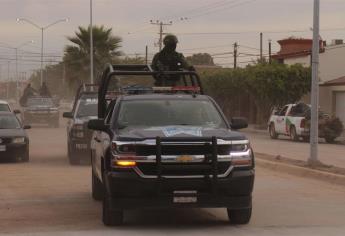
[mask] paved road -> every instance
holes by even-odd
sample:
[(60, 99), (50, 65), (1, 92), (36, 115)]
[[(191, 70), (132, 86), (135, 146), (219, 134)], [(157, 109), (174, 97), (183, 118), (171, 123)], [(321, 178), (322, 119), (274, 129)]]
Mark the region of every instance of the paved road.
[[(290, 158), (298, 160), (302, 160), (306, 161), (309, 157), (310, 147), (309, 143), (301, 142), (295, 142), (291, 141), (288, 137), (279, 137), (279, 139), (275, 140), (270, 139), (268, 133), (258, 132), (246, 132), (246, 134), (250, 139), (252, 145), (255, 151), (259, 153), (263, 153), (272, 155), (276, 156), (279, 155)], [(340, 167), (345, 168), (345, 145), (333, 144), (329, 144), (322, 142), (319, 145), (319, 158), (324, 164), (336, 166)]]
[(105, 228), (101, 222), (101, 203), (92, 200), (90, 194), (90, 166), (73, 167), (68, 164), (66, 156), (65, 132), (63, 128), (57, 129), (34, 128), (30, 131), (31, 145), (31, 163), (0, 163), (0, 233), (27, 235), (151, 235), (263, 235), (325, 235), (329, 236), (336, 235), (343, 236), (345, 231), (345, 188), (324, 183), (260, 169), (257, 169), (257, 176), (254, 195), (254, 211), (251, 223), (246, 226), (234, 226), (228, 224), (225, 209), (191, 209), (169, 210), (131, 211), (126, 214), (126, 225), (119, 228)]

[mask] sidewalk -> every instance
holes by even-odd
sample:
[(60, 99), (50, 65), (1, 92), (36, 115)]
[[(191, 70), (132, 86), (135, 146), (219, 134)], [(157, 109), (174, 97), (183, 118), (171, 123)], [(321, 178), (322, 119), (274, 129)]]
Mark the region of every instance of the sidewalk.
[[(254, 133), (270, 135), (269, 134), (267, 129), (259, 129), (255, 127), (257, 126), (253, 124), (249, 124), (248, 128), (241, 130), (242, 132), (249, 133)], [(345, 129), (341, 136), (336, 139), (336, 144), (345, 145)], [(325, 143), (324, 139), (322, 139), (320, 138), (319, 142), (321, 143)]]
[[(268, 131), (262, 130), (257, 130), (251, 126), (243, 131), (247, 136), (250, 140), (253, 148), (256, 153), (266, 154), (278, 157), (280, 156), (295, 160), (303, 161), (307, 161), (310, 155), (310, 147), (309, 143), (302, 142), (294, 142), (288, 139), (289, 137), (280, 136), (278, 140), (272, 140), (269, 136)], [(320, 139), (320, 143), (318, 148), (319, 152), (319, 160), (323, 163), (327, 165), (331, 165), (337, 167), (345, 168), (345, 145), (335, 144), (328, 144), (322, 139)], [(340, 140), (344, 140), (343, 136)]]

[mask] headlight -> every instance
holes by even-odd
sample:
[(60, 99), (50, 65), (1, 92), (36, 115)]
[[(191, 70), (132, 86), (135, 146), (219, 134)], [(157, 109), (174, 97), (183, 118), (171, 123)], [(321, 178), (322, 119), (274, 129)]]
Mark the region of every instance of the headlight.
[(245, 140), (241, 141), (236, 142), (238, 143), (232, 144), (231, 151), (232, 165), (236, 167), (240, 167), (253, 166), (253, 155), (251, 150), (250, 147), (249, 141)]
[(84, 128), (83, 125), (79, 124), (75, 125), (74, 125), (72, 129), (72, 133), (74, 137), (79, 138), (83, 138), (84, 136), (84, 130), (83, 132)]
[(249, 148), (249, 144), (233, 144), (231, 147), (231, 152), (244, 152), (248, 150)]
[(12, 143), (16, 143), (17, 144), (21, 143), (25, 143), (25, 137), (15, 137), (17, 138), (13, 138)]
[(79, 124), (77, 124), (73, 126), (73, 129), (76, 130), (83, 131), (83, 125)]

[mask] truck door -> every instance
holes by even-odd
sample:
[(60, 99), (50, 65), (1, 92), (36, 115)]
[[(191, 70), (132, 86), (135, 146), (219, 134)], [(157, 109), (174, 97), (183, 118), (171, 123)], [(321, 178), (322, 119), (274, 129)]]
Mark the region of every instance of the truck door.
[(289, 106), (284, 106), (280, 111), (276, 119), (276, 132), (282, 134), (287, 134), (286, 129), (286, 114), (288, 110)]

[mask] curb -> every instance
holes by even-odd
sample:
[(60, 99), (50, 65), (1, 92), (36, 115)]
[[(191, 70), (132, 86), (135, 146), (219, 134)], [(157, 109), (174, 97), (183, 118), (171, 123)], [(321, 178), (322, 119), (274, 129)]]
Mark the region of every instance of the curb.
[(334, 184), (345, 186), (345, 175), (341, 175), (312, 169), (293, 165), (284, 163), (280, 163), (272, 161), (265, 160), (258, 157), (256, 157), (256, 166), (257, 166), (271, 170), (280, 172), (284, 172), (292, 175), (309, 178), (315, 179), (323, 181)]

